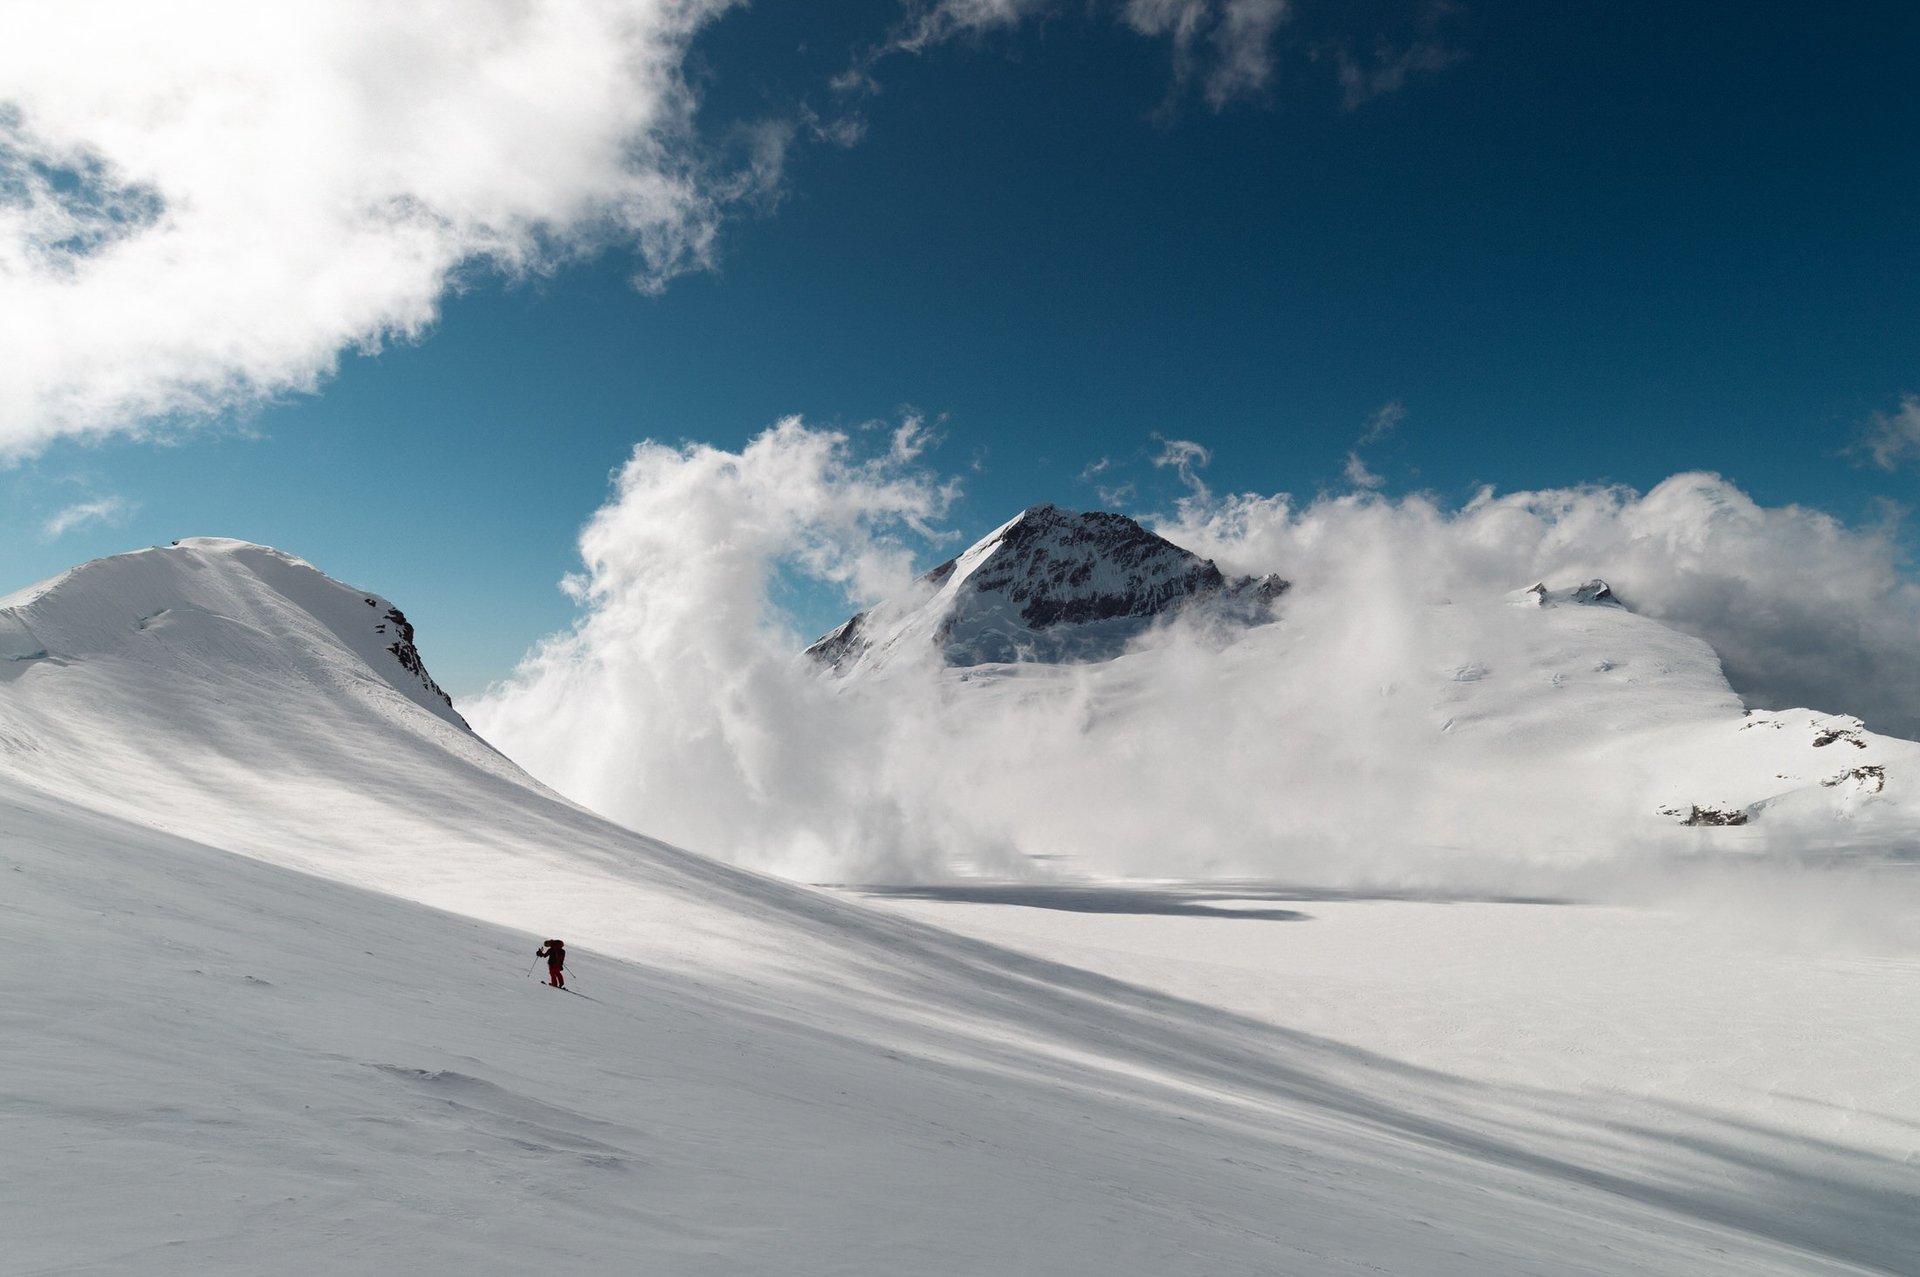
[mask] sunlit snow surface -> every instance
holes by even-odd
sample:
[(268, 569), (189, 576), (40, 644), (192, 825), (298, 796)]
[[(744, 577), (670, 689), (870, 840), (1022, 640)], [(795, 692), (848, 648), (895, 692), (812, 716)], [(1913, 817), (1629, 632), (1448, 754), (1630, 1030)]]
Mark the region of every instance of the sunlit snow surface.
[[(1714, 907), (1341, 898), (1268, 889), (1099, 888), (1138, 912), (925, 900), (870, 903), (742, 873), (617, 828), (549, 794), (460, 726), (363, 626), (378, 607), (285, 557), (235, 543), (194, 542), (76, 571), (24, 605), (39, 656), (0, 663), (0, 922), (8, 990), (0, 1047), (0, 1268), (19, 1273), (930, 1273), (1138, 1274), (1905, 1273), (1920, 1250), (1920, 1103), (1908, 1067), (1920, 1048), (1920, 977), (1901, 869), (1812, 871), (1790, 890), (1820, 904), (1822, 927), (1794, 915), (1775, 882), (1706, 881)], [(556, 933), (568, 939), (577, 997), (535, 983), (533, 948)]]

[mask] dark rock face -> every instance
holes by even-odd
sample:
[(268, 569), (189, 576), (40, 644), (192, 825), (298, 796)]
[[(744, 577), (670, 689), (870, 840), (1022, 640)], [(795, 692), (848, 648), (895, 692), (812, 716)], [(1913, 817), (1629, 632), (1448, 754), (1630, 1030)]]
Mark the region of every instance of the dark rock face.
[[(1212, 563), (1179, 550), (1123, 516), (1099, 511), (1068, 517), (1053, 506), (1032, 509), (1006, 532), (994, 554), (969, 580), (977, 593), (1000, 592), (1018, 606), (1020, 616), (1034, 629), (1126, 616), (1154, 615), (1173, 600), (1223, 589), (1226, 581)], [(1109, 568), (1096, 583), (1097, 569)]]
[[(403, 669), (420, 681), (425, 688), (452, 709), (453, 705), (451, 698), (431, 677), (414, 642), (414, 627), (397, 607), (388, 606), (383, 619), (375, 625), (376, 633), (392, 637), (394, 641), (386, 645), (386, 650), (393, 655)], [(363, 599), (369, 607), (378, 607), (377, 601), (371, 597)]]
[(1620, 601), (1606, 581), (1596, 578), (1585, 583), (1575, 589), (1572, 596), (1574, 602), (1582, 604), (1622, 606)]
[[(1125, 516), (1107, 512), (1076, 513), (1041, 504), (1028, 510), (1004, 532), (995, 551), (967, 581), (974, 594), (1000, 594), (1016, 605), (1021, 618), (1033, 630), (1126, 617), (1155, 617), (1184, 601), (1219, 594), (1231, 587), (1213, 563), (1171, 544)], [(1260, 584), (1275, 598), (1288, 584), (1272, 576)], [(942, 580), (955, 569), (956, 559), (928, 573), (928, 580)]]
[(837, 671), (852, 667), (874, 650), (914, 633), (941, 648), (946, 665), (959, 666), (1032, 660), (1053, 663), (1109, 659), (1157, 621), (1191, 605), (1211, 604), (1231, 621), (1249, 625), (1271, 620), (1271, 605), (1290, 585), (1278, 576), (1229, 580), (1215, 565), (1155, 535), (1125, 516), (1107, 512), (1072, 512), (1045, 503), (1032, 508), (961, 555), (927, 572), (918, 583), (930, 598), (918, 608), (886, 604), (857, 615), (807, 648), (808, 654)]
[(858, 657), (866, 649), (867, 643), (861, 632), (869, 613), (861, 611), (840, 626), (817, 640), (805, 650), (805, 655), (810, 656), (836, 671), (845, 663)]
[(1549, 589), (1544, 582), (1537, 582), (1521, 592), (1531, 598), (1533, 606), (1550, 607), (1566, 604), (1611, 607), (1625, 610), (1625, 605), (1605, 580), (1594, 578), (1570, 589)]
[(1703, 807), (1694, 804), (1684, 816), (1677, 808), (1660, 808), (1661, 813), (1679, 818), (1679, 823), (1686, 826), (1743, 826), (1749, 822), (1749, 814), (1743, 810), (1731, 810)]
[(1813, 746), (1819, 748), (1843, 741), (1857, 748), (1866, 749), (1866, 742), (1860, 737), (1860, 730), (1855, 728), (1830, 728), (1818, 729), (1813, 741)]
[(1832, 788), (1851, 782), (1861, 791), (1867, 793), (1879, 793), (1884, 791), (1886, 780), (1885, 766), (1881, 765), (1866, 765), (1852, 768), (1820, 782), (1822, 786)]

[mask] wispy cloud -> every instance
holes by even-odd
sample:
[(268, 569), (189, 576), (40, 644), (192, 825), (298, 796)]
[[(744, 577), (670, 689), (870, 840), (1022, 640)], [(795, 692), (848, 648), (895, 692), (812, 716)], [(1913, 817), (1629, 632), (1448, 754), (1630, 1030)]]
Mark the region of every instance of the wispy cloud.
[(915, 52), (964, 36), (974, 36), (1015, 26), (1054, 7), (1055, 0), (932, 0), (906, 0), (904, 17), (885, 47), (896, 51)]
[(1111, 457), (1104, 456), (1084, 467), (1078, 478), (1080, 482), (1092, 486), (1102, 508), (1110, 510), (1120, 510), (1130, 504), (1136, 494), (1136, 486), (1132, 481), (1108, 482), (1104, 479), (1113, 471), (1115, 464)]
[(1875, 412), (1868, 418), (1860, 441), (1854, 451), (1866, 456), (1872, 464), (1883, 470), (1892, 471), (1909, 461), (1920, 460), (1920, 395), (1909, 394), (1902, 397), (1898, 408), (1890, 412)]
[(1384, 486), (1385, 479), (1369, 467), (1361, 454), (1361, 450), (1378, 442), (1393, 431), (1406, 418), (1406, 409), (1400, 401), (1392, 400), (1383, 405), (1370, 416), (1362, 433), (1348, 453), (1344, 470), (1347, 481), (1355, 487), (1372, 491)]
[(889, 455), (894, 462), (904, 465), (916, 461), (930, 448), (938, 446), (944, 438), (937, 426), (930, 425), (922, 414), (911, 410), (906, 410), (899, 424), (891, 429)]
[(1208, 104), (1218, 110), (1238, 99), (1259, 96), (1269, 89), (1275, 73), (1275, 35), (1292, 10), (1288, 0), (1127, 0), (1122, 10), (1122, 21), (1141, 35), (1167, 38), (1173, 45), (1175, 92), (1198, 80)]
[[(1276, 81), (1283, 52), (1290, 46), (1306, 60), (1329, 58), (1334, 64), (1346, 108), (1400, 90), (1417, 76), (1443, 70), (1462, 56), (1442, 35), (1442, 26), (1458, 7), (1446, 0), (1391, 0), (1380, 9), (1408, 34), (1374, 37), (1367, 55), (1355, 53), (1352, 34), (1341, 29), (1353, 19), (1320, 0), (1311, 0), (1304, 9), (1328, 14), (1316, 25), (1336, 33), (1330, 37), (1299, 36), (1290, 43), (1282, 36), (1302, 8), (1296, 0), (1112, 0), (1091, 6), (1140, 36), (1167, 41), (1173, 67), (1169, 106), (1194, 88), (1214, 111), (1267, 96)], [(904, 0), (905, 14), (888, 37), (866, 51), (833, 85), (844, 95), (859, 97), (878, 91), (877, 66), (893, 54), (921, 54), (939, 45), (1004, 32), (1071, 7), (1062, 0)]]
[(1400, 91), (1413, 77), (1442, 72), (1464, 58), (1464, 52), (1456, 47), (1434, 41), (1421, 40), (1405, 46), (1379, 45), (1368, 55), (1358, 55), (1349, 50), (1338, 52), (1337, 61), (1343, 108), (1353, 111), (1369, 101)]
[(1343, 470), (1345, 477), (1349, 483), (1355, 487), (1370, 490), (1378, 489), (1386, 484), (1384, 477), (1372, 471), (1358, 452), (1349, 450)]
[(0, 52), (0, 426), (0, 462), (30, 454), (58, 436), (96, 436), (203, 417), (318, 385), (344, 352), (422, 336), (457, 271), (479, 264), (518, 276), (615, 243), (637, 253), (642, 288), (711, 263), (724, 211), (777, 182), (787, 129), (748, 131), (741, 159), (722, 165), (695, 140), (695, 97), (681, 69), (690, 39), (733, 0), (520, 0), (514, 4), (382, 3), (377, 0), (191, 0), (160, 6), (133, 0), (15, 7)]
[(1464, 7), (1453, 0), (1417, 0), (1379, 14), (1384, 19), (1367, 40), (1356, 40), (1352, 34), (1334, 30), (1316, 45), (1315, 56), (1331, 61), (1340, 80), (1340, 107), (1352, 111), (1398, 91), (1424, 75), (1436, 75), (1468, 57), (1466, 52), (1447, 30)]
[(118, 525), (131, 515), (136, 507), (119, 496), (107, 496), (67, 506), (45, 521), (41, 530), (41, 540), (53, 541), (80, 527), (97, 522)]
[(1207, 501), (1211, 499), (1211, 491), (1197, 472), (1211, 463), (1212, 457), (1211, 451), (1201, 444), (1192, 440), (1166, 439), (1156, 435), (1155, 439), (1163, 444), (1161, 452), (1151, 460), (1156, 468), (1174, 468), (1189, 491), (1189, 500)]
[(1393, 431), (1406, 417), (1407, 411), (1402, 402), (1396, 399), (1386, 402), (1370, 416), (1357, 445), (1363, 447), (1377, 442)]

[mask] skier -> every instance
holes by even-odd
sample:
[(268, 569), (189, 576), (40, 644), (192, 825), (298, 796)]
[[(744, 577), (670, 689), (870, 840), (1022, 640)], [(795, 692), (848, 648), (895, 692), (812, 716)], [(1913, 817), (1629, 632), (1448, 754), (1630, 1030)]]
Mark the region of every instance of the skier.
[(536, 957), (543, 957), (547, 959), (549, 974), (549, 983), (552, 987), (565, 988), (565, 983), (563, 971), (565, 959), (564, 943), (556, 939), (548, 939), (536, 953)]

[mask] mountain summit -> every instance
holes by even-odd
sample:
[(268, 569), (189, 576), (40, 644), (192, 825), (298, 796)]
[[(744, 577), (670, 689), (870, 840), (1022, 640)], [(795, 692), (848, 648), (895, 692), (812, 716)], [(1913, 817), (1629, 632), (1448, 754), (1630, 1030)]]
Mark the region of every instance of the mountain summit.
[(388, 600), (336, 582), (302, 560), (270, 548), (228, 538), (196, 537), (145, 550), (98, 559), (0, 600), (0, 685), (15, 683), (28, 665), (63, 668), (86, 664), (144, 671), (147, 678), (178, 683), (181, 670), (246, 674), (273, 670), (284, 683), (339, 686), (363, 700), (396, 694), (462, 730), (468, 726), (424, 666), (408, 618)]
[(1122, 515), (1102, 511), (1077, 512), (1042, 503), (1029, 508), (963, 552), (920, 578), (917, 592), (857, 614), (810, 646), (806, 653), (843, 675), (931, 645), (949, 667), (1032, 661), (1055, 663), (1102, 661), (1121, 654), (1127, 644), (1154, 625), (1197, 605), (1211, 606), (1247, 626), (1271, 619), (1270, 605), (1290, 584), (1279, 576), (1228, 578), (1211, 562), (1177, 546)]

